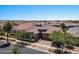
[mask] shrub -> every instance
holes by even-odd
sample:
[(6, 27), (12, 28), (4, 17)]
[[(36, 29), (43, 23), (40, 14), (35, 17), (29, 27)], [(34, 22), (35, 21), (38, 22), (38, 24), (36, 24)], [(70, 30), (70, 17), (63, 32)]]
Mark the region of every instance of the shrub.
[(15, 46), (16, 47), (12, 48), (12, 52), (13, 54), (17, 54), (21, 53), (21, 51), (19, 47), (15, 45)]
[(72, 46), (66, 46), (67, 49), (73, 50), (76, 49)]
[(55, 49), (54, 53), (59, 54), (61, 54), (62, 51), (59, 49)]
[(18, 40), (26, 41), (31, 42), (35, 42), (36, 41), (34, 35), (33, 37), (33, 33), (23, 31), (19, 31), (13, 34), (16, 38), (17, 37)]
[(4, 36), (5, 34), (5, 32), (1, 31), (0, 34), (0, 36)]
[(62, 53), (67, 54), (71, 54), (73, 53), (69, 51), (65, 51)]
[(52, 45), (53, 46), (60, 48), (60, 44), (61, 45), (65, 43), (57, 42), (53, 42)]
[(23, 38), (18, 38), (18, 40), (26, 41), (30, 42), (34, 42), (33, 43), (37, 41), (35, 39), (31, 39)]
[(49, 52), (53, 52), (53, 49), (51, 48), (48, 49)]

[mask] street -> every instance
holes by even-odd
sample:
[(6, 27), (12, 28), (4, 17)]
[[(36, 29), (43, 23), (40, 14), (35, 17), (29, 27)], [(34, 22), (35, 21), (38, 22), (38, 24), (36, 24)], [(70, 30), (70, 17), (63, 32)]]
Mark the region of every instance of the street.
[[(21, 49), (21, 54), (47, 54), (47, 53), (36, 50), (26, 47)], [(0, 49), (0, 54), (11, 54), (12, 52), (11, 51), (14, 46), (14, 45), (11, 44), (9, 47), (1, 48)], [(0, 46), (4, 44), (6, 43), (4, 41), (0, 41)]]

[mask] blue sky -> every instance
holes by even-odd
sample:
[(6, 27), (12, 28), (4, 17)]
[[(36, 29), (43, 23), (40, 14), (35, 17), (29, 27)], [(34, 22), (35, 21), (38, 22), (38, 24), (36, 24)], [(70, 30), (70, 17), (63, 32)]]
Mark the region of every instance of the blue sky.
[(0, 20), (78, 20), (79, 18), (79, 5), (0, 5)]

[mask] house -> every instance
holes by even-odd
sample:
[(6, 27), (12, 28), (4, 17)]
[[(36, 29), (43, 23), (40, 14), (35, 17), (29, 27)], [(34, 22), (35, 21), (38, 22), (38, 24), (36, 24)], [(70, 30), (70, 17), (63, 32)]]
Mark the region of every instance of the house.
[(45, 22), (41, 21), (43, 22), (30, 22), (20, 23), (19, 25), (15, 26), (14, 25), (11, 31), (11, 32), (24, 31), (32, 33), (38, 37), (39, 37), (38, 40), (40, 37), (39, 38), (40, 34), (41, 32), (41, 38), (43, 39), (47, 39), (48, 41), (49, 34), (55, 31), (59, 31), (61, 29), (59, 27), (55, 27), (50, 24), (52, 23)]
[(31, 23), (21, 23), (16, 26), (13, 26), (13, 29), (12, 27), (11, 32), (23, 31), (24, 31), (30, 28), (30, 26), (31, 28), (33, 24)]
[(3, 29), (3, 27), (5, 24), (6, 23), (1, 23), (0, 21), (0, 29)]

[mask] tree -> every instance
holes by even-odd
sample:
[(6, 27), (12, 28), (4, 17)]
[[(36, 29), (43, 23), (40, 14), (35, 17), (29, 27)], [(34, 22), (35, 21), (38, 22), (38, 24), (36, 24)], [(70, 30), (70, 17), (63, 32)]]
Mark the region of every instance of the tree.
[(51, 33), (50, 37), (54, 45), (55, 43), (57, 46), (61, 46), (59, 45), (64, 44), (64, 39), (63, 35), (64, 37), (63, 32), (62, 34), (59, 30), (59, 32), (55, 32)]
[(64, 23), (61, 23), (60, 25), (62, 32), (67, 33), (68, 29), (67, 25), (66, 27)]
[[(61, 44), (68, 45), (73, 45), (77, 44), (77, 40), (76, 42), (77, 38), (75, 41), (71, 34), (68, 33), (64, 34), (62, 32), (58, 31), (59, 32), (55, 32), (51, 33), (50, 38), (51, 38), (53, 43), (57, 45), (58, 43), (60, 47)], [(78, 42), (79, 42), (79, 41), (78, 40)]]
[(62, 23), (60, 24), (61, 28), (65, 28), (66, 27), (64, 23)]
[(19, 54), (21, 51), (19, 47), (20, 46), (14, 46), (16, 47), (12, 48), (12, 53), (15, 54)]
[(3, 28), (3, 29), (7, 34), (7, 43), (9, 43), (8, 36), (8, 35), (10, 32), (12, 27), (10, 23), (11, 22), (6, 22), (6, 23)]

